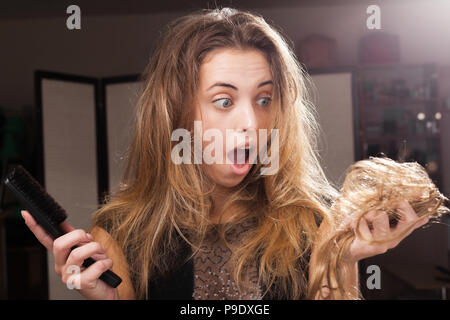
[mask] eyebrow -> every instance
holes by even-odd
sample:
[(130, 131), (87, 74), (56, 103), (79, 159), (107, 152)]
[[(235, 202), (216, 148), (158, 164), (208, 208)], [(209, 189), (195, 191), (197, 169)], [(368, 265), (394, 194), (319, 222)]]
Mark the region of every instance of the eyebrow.
[[(216, 86), (224, 87), (228, 87), (233, 89), (237, 91), (239, 90), (234, 86), (228, 83), (218, 82), (208, 88), (207, 91)], [(262, 86), (270, 84), (273, 84), (273, 82), (272, 80), (268, 80), (268, 81), (261, 82), (257, 87), (258, 88), (262, 87)]]

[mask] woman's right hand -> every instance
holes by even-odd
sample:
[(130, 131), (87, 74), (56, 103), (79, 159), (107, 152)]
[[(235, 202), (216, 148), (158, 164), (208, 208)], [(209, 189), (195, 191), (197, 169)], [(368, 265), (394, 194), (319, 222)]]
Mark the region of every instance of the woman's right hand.
[[(82, 295), (88, 299), (118, 299), (118, 293), (117, 288), (113, 288), (109, 286), (99, 278), (103, 272), (112, 268), (112, 260), (108, 258), (105, 252), (105, 248), (99, 242), (94, 242), (92, 236), (81, 229), (74, 229), (70, 224), (65, 221), (59, 226), (67, 233), (60, 237), (54, 240), (35, 220), (28, 211), (23, 210), (21, 212), (26, 224), (36, 237), (54, 256), (56, 273), (61, 277), (62, 281), (69, 288), (77, 289)], [(97, 261), (87, 268), (82, 266), (84, 260), (91, 257)], [(74, 270), (80, 270), (78, 274), (74, 275)], [(72, 250), (73, 246), (78, 247)]]

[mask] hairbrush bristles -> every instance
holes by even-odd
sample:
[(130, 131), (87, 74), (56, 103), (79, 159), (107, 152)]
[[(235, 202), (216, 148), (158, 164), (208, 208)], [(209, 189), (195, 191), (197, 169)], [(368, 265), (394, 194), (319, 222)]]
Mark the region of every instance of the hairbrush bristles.
[(66, 212), (22, 166), (18, 165), (6, 176), (5, 184), (15, 195), (20, 201), (23, 206), (27, 209), (37, 222), (46, 228), (50, 228), (49, 233), (55, 238), (63, 234), (58, 225), (67, 218)]

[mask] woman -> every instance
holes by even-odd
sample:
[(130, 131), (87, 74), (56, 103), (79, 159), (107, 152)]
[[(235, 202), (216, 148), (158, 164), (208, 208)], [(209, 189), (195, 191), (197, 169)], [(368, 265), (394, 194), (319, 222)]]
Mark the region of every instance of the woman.
[[(328, 209), (339, 194), (326, 178), (319, 163), (316, 148), (318, 126), (314, 116), (314, 108), (308, 103), (305, 84), (307, 80), (286, 38), (256, 14), (225, 8), (221, 10), (204, 10), (177, 19), (168, 25), (145, 72), (145, 81), (138, 105), (134, 135), (128, 151), (127, 165), (120, 190), (109, 199), (95, 215), (90, 234), (64, 223), (67, 234), (53, 241), (48, 237), (27, 212), (22, 212), (25, 222), (38, 238), (55, 256), (55, 269), (65, 284), (69, 278), (68, 267), (81, 265), (83, 260), (90, 256), (99, 261), (81, 271), (79, 293), (90, 299), (194, 298), (199, 299), (297, 299), (306, 297), (309, 276), (315, 272), (315, 245), (328, 231), (333, 219)], [(202, 130), (213, 130), (224, 139), (211, 147), (204, 135), (200, 145), (220, 162), (196, 161), (190, 164), (174, 161), (179, 141), (172, 136), (175, 129), (184, 128), (195, 137), (195, 123), (200, 123)], [(358, 260), (384, 252), (397, 244), (374, 245), (356, 237), (349, 251), (345, 266), (349, 271), (345, 280), (346, 291), (358, 298), (357, 265)], [(373, 218), (370, 236), (375, 239), (383, 238), (393, 232), (384, 214)], [(428, 221), (417, 217), (407, 201), (400, 210), (408, 222), (396, 228), (419, 227)], [(110, 268), (123, 278), (123, 283), (115, 290), (98, 280), (100, 274)], [(275, 172), (262, 174), (269, 156), (278, 163)], [(198, 159), (198, 144), (188, 142), (193, 145), (188, 155)], [(234, 147), (228, 147), (231, 140), (237, 143)], [(264, 140), (268, 141), (266, 150), (262, 147)]]

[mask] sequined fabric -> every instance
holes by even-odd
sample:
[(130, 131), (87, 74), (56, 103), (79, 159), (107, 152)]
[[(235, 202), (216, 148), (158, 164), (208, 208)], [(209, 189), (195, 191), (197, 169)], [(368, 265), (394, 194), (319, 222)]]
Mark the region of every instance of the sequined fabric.
[[(232, 252), (220, 237), (217, 229), (214, 225), (209, 231), (205, 241), (200, 250), (194, 257), (194, 286), (193, 299), (199, 300), (203, 299), (218, 300), (238, 299), (257, 300), (261, 299), (261, 291), (257, 282), (258, 278), (256, 265), (248, 266), (244, 274), (244, 283), (239, 291), (233, 276), (233, 264), (231, 260)], [(254, 221), (247, 221), (234, 225), (226, 234), (226, 239), (233, 244), (239, 244), (245, 235), (254, 225)]]

